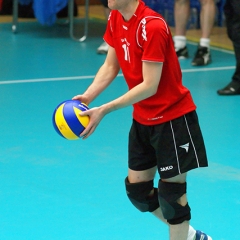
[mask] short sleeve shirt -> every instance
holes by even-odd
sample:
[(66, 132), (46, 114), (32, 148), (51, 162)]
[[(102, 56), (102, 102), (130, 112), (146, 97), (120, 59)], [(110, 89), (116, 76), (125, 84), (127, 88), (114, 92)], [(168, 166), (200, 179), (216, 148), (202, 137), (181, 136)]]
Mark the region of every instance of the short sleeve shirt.
[(183, 86), (181, 70), (175, 50), (170, 30), (162, 16), (146, 6), (141, 0), (136, 11), (129, 21), (125, 21), (119, 11), (113, 9), (109, 16), (106, 31), (104, 35), (104, 39), (109, 45), (115, 49), (118, 60), (125, 79), (130, 90), (143, 81), (142, 67), (143, 61), (154, 62), (162, 62), (163, 66), (161, 78), (156, 94), (148, 98), (133, 104), (133, 118), (140, 123), (146, 125), (154, 125), (169, 121), (196, 109), (189, 90)]

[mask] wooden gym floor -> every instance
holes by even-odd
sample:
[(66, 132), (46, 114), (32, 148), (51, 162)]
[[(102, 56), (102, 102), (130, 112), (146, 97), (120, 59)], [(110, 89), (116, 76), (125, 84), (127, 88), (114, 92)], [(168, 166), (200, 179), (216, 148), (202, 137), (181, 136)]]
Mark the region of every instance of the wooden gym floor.
[[(230, 50), (233, 50), (232, 44), (227, 35), (225, 27), (214, 27), (211, 36), (211, 46), (217, 47)], [(90, 18), (92, 18), (99, 19), (104, 21), (105, 20), (103, 8), (101, 5), (90, 5), (89, 12), (90, 10)], [(199, 41), (200, 36), (202, 32), (198, 29), (191, 29), (187, 31), (187, 40), (195, 42)], [(13, 20), (11, 16), (0, 16), (0, 23), (9, 23)], [(84, 8), (80, 5), (78, 9), (80, 19), (84, 14)], [(20, 22), (32, 21), (36, 21), (35, 20), (31, 19), (19, 19)], [(171, 27), (172, 31), (175, 29)]]

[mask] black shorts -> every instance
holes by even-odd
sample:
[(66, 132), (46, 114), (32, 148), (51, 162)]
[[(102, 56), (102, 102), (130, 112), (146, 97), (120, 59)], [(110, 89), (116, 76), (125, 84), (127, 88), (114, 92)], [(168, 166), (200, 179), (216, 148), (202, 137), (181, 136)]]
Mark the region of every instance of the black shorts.
[(150, 126), (140, 124), (134, 120), (129, 134), (129, 148), (128, 165), (130, 169), (137, 171), (148, 170), (156, 165), (161, 178), (170, 178), (186, 172), (192, 169), (209, 166), (208, 164), (205, 147), (196, 112), (194, 111), (181, 117), (162, 124)]

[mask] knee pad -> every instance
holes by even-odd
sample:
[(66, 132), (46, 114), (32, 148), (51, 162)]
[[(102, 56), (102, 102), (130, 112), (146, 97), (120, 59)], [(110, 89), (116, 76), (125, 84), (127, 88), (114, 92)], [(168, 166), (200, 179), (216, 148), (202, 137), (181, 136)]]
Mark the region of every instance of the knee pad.
[(160, 179), (158, 187), (158, 195), (160, 207), (162, 211), (164, 218), (167, 219), (168, 223), (173, 225), (175, 224), (179, 224), (187, 220), (191, 220), (191, 216), (190, 212), (191, 210), (188, 204), (185, 206), (183, 206), (177, 203), (177, 200), (181, 197), (186, 193), (186, 183), (181, 184), (177, 183), (173, 183), (163, 182)]
[(135, 207), (142, 212), (152, 212), (158, 208), (159, 206), (158, 197), (158, 193), (156, 188), (154, 188), (154, 194), (150, 197), (149, 194), (153, 189), (153, 180), (148, 182), (133, 183), (129, 183), (128, 178), (126, 178), (125, 181), (126, 190), (128, 198)]

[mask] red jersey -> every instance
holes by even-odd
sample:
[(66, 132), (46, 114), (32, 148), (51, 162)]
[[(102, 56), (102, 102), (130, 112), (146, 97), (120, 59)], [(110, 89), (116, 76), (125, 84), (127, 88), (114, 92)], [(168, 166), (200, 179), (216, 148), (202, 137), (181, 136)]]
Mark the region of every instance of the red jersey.
[(129, 88), (130, 89), (139, 84), (143, 81), (142, 66), (142, 61), (157, 62), (163, 62), (163, 67), (160, 82), (156, 94), (148, 98), (133, 104), (133, 118), (138, 122), (145, 125), (153, 125), (158, 124), (172, 120), (196, 109), (190, 93), (188, 89), (182, 85), (182, 75), (178, 59), (174, 47), (172, 36), (170, 30), (162, 16), (146, 6), (141, 0), (136, 11), (129, 21), (125, 22), (119, 11), (112, 10), (109, 17), (106, 31), (104, 35), (104, 39), (109, 45), (115, 49), (117, 57), (125, 79)]

